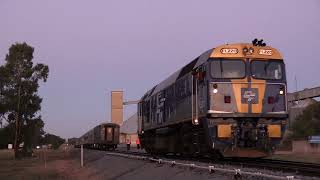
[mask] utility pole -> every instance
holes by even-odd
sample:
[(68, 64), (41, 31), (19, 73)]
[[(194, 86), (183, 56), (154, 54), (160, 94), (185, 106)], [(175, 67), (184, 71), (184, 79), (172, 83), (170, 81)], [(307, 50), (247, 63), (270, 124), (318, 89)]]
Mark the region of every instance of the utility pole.
[[(295, 77), (295, 92), (298, 92), (298, 84), (296, 74)], [(297, 95), (296, 99), (299, 99), (299, 93), (297, 93)], [(299, 105), (299, 100), (297, 102)]]
[(81, 144), (81, 167), (83, 167), (83, 144)]

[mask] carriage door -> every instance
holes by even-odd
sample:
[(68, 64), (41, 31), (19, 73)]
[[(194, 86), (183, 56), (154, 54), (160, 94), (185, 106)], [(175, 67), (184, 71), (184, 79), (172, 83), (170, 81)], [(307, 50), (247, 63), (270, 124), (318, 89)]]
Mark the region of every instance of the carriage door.
[(113, 134), (114, 140), (113, 138), (113, 143), (118, 144), (120, 136), (119, 138), (119, 134), (120, 135), (119, 131), (119, 127), (114, 127), (113, 132), (114, 130), (114, 136)]
[(112, 141), (113, 139), (113, 131), (112, 127), (107, 127), (106, 130), (106, 134), (105, 132), (106, 136), (106, 141)]

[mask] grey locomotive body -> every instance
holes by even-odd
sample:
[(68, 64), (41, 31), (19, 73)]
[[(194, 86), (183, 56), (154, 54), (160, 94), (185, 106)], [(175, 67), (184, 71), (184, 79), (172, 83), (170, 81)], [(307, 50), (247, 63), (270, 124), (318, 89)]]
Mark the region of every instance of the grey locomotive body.
[(249, 44), (234, 44), (221, 46), (207, 51), (159, 84), (152, 88), (142, 97), (138, 106), (138, 132), (142, 147), (148, 152), (153, 153), (205, 154), (238, 157), (262, 157), (268, 155), (280, 142), (283, 137), (287, 118), (286, 95), (286, 82), (284, 64), (279, 52), (275, 48), (257, 46)]

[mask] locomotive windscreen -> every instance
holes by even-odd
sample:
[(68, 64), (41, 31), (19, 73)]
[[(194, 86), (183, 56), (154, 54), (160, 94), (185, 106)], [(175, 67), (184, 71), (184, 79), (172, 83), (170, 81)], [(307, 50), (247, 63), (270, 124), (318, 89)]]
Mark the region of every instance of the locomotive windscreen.
[(278, 80), (282, 79), (283, 75), (283, 62), (281, 61), (273, 61), (267, 60), (269, 61), (263, 60), (253, 60), (251, 63), (251, 68), (252, 76), (255, 78), (261, 79)]
[(211, 63), (211, 73), (213, 78), (241, 78), (245, 77), (246, 73), (245, 63), (243, 60), (239, 59), (232, 59), (234, 60), (228, 59), (213, 59)]

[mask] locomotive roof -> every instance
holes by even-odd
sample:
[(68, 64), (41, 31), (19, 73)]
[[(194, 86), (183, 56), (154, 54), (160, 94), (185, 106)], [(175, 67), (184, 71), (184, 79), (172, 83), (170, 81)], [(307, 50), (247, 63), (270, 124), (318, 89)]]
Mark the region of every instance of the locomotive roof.
[[(211, 52), (212, 54), (213, 49), (211, 49), (203, 53), (198, 57), (186, 65), (175, 72), (163, 81), (158, 84), (153, 88), (148, 91), (147, 92), (143, 97), (142, 100), (157, 93), (163, 89), (169, 86), (175, 82), (177, 80), (182, 77), (185, 73), (189, 72), (193, 69), (204, 63), (210, 56)], [(185, 68), (187, 68), (187, 72), (183, 72)]]

